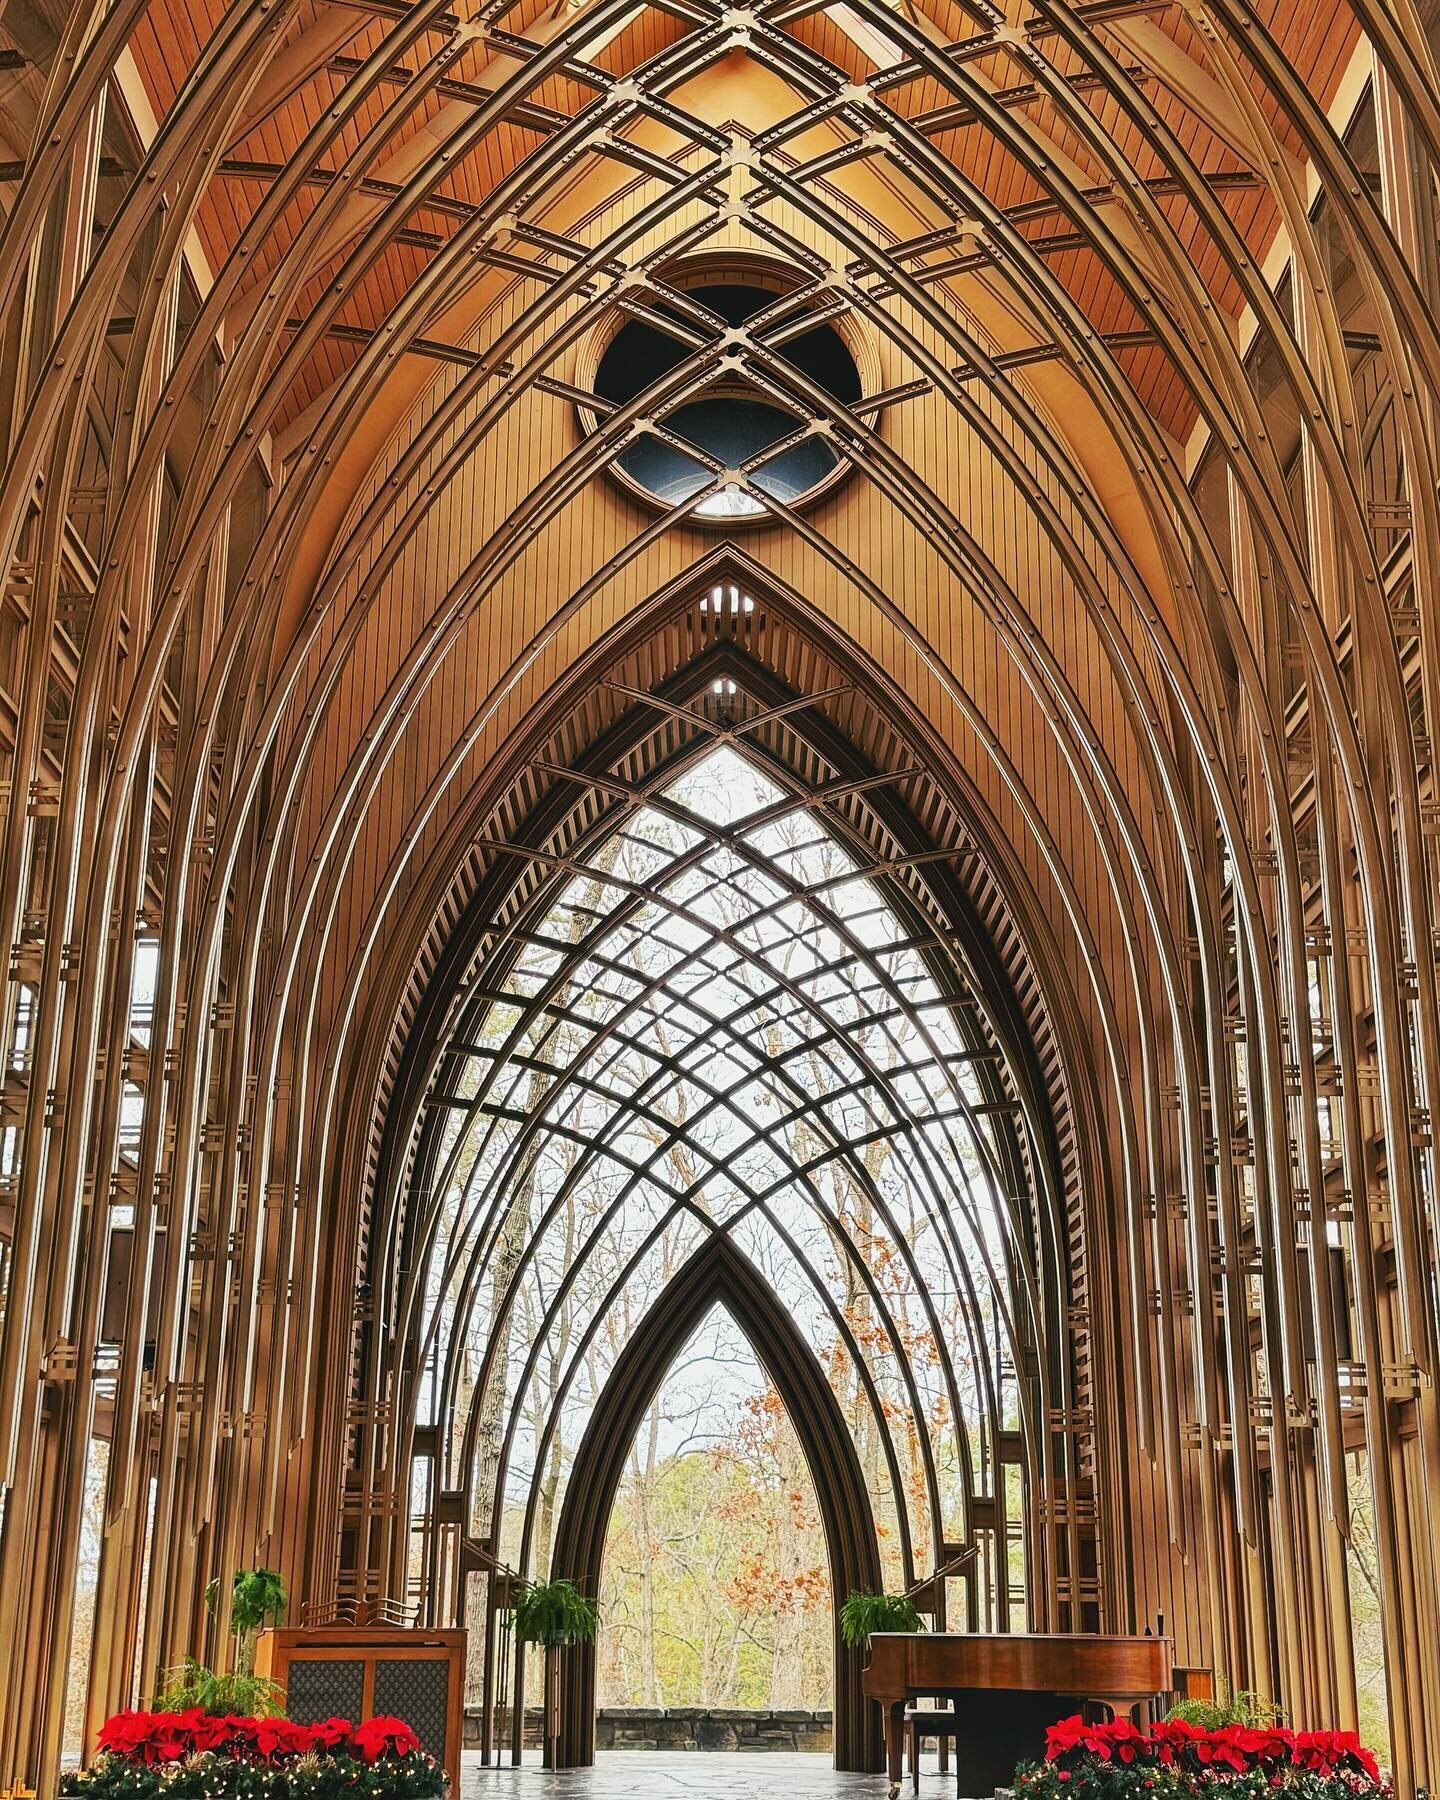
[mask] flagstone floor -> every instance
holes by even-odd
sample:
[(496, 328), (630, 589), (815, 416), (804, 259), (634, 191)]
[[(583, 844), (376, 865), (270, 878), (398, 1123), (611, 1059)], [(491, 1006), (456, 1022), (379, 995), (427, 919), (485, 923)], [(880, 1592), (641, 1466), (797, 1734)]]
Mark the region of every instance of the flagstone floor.
[[(762, 1753), (601, 1751), (593, 1768), (555, 1772), (542, 1770), (536, 1760), (519, 1768), (482, 1768), (474, 1754), (465, 1756), (459, 1800), (683, 1800), (692, 1795), (721, 1800), (855, 1800), (884, 1800), (889, 1788), (885, 1776), (837, 1773), (825, 1755), (775, 1752)], [(922, 1760), (921, 1800), (952, 1800), (955, 1777), (941, 1777), (933, 1756)], [(907, 1773), (902, 1800), (912, 1793)]]

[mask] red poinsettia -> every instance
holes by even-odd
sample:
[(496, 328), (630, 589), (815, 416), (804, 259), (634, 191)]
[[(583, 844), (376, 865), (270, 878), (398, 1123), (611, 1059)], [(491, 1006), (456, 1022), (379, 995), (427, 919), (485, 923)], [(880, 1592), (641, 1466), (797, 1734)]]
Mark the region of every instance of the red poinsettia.
[(269, 1759), (299, 1755), (316, 1748), (313, 1730), (309, 1725), (296, 1723), (284, 1718), (265, 1718), (257, 1722), (254, 1737), (255, 1746), (259, 1753)]
[(1229, 1768), (1243, 1774), (1250, 1766), (1250, 1759), (1231, 1734), (1233, 1728), (1227, 1727), (1205, 1732), (1192, 1745), (1197, 1761), (1204, 1767), (1217, 1766)]
[(1259, 1727), (1236, 1724), (1210, 1730), (1180, 1720), (1162, 1721), (1143, 1733), (1127, 1719), (1093, 1725), (1076, 1715), (1047, 1728), (1045, 1750), (1046, 1763), (1065, 1765), (1054, 1771), (1057, 1781), (1083, 1780), (1085, 1769), (1095, 1763), (1184, 1768), (1200, 1776), (1242, 1774), (1257, 1770), (1268, 1771), (1272, 1787), (1284, 1787), (1286, 1768), (1326, 1777), (1347, 1778), (1346, 1794), (1359, 1791), (1357, 1781), (1385, 1788), (1376, 1761), (1353, 1732), (1297, 1732), (1278, 1726)]
[(1373, 1779), (1377, 1779), (1378, 1771), (1374, 1757), (1360, 1742), (1354, 1732), (1315, 1731), (1294, 1733), (1292, 1739), (1291, 1759), (1296, 1766), (1322, 1774), (1330, 1774), (1345, 1770), (1358, 1770)]
[(1295, 1734), (1284, 1728), (1275, 1726), (1248, 1726), (1236, 1724), (1225, 1728), (1228, 1738), (1246, 1757), (1251, 1765), (1282, 1762), (1290, 1758)]
[(187, 1736), (193, 1749), (198, 1752), (221, 1748), (232, 1741), (235, 1734), (233, 1722), (230, 1718), (208, 1714), (198, 1707), (175, 1715), (176, 1728)]
[(1124, 1763), (1132, 1763), (1146, 1746), (1146, 1739), (1128, 1718), (1115, 1721), (1109, 1728), (1107, 1740), (1115, 1759)]
[(139, 1710), (127, 1709), (107, 1719), (96, 1734), (99, 1747), (115, 1754), (128, 1757), (143, 1757), (144, 1749), (153, 1734), (152, 1714)]
[(1046, 1733), (1046, 1759), (1053, 1761), (1073, 1750), (1080, 1744), (1088, 1729), (1080, 1715), (1075, 1715), (1048, 1727)]
[(259, 1718), (237, 1715), (215, 1716), (196, 1708), (177, 1713), (128, 1710), (110, 1717), (97, 1733), (98, 1748), (121, 1758), (151, 1764), (175, 1761), (196, 1752), (226, 1750), (240, 1758), (282, 1762), (309, 1752), (353, 1755), (371, 1764), (388, 1755), (403, 1756), (420, 1748), (418, 1738), (406, 1721), (385, 1715), (356, 1725), (336, 1716), (312, 1725), (281, 1718)]
[(326, 1720), (315, 1723), (309, 1727), (316, 1748), (334, 1749), (347, 1743), (354, 1729), (351, 1720), (338, 1717), (332, 1717)]
[(62, 1773), (59, 1800), (132, 1800), (135, 1793), (149, 1790), (178, 1764), (198, 1753), (205, 1755), (203, 1785), (212, 1800), (245, 1800), (259, 1785), (289, 1784), (299, 1757), (312, 1755), (329, 1765), (323, 1785), (331, 1792), (364, 1790), (371, 1800), (445, 1800), (450, 1778), (434, 1759), (421, 1754), (416, 1732), (399, 1717), (377, 1717), (355, 1725), (337, 1716), (309, 1725), (284, 1719), (229, 1715), (219, 1717), (194, 1709), (183, 1712), (149, 1712), (131, 1708), (108, 1719), (97, 1734), (101, 1755), (90, 1769)]
[(1056, 1760), (1078, 1749), (1104, 1760), (1131, 1764), (1150, 1745), (1147, 1739), (1129, 1719), (1091, 1725), (1077, 1715), (1048, 1728), (1046, 1736), (1046, 1755), (1048, 1760)]
[(225, 1742), (236, 1754), (253, 1751), (255, 1743), (255, 1733), (262, 1721), (258, 1718), (249, 1715), (229, 1714), (222, 1719), (227, 1731)]
[(378, 1716), (365, 1721), (352, 1732), (350, 1739), (351, 1746), (366, 1763), (373, 1763), (388, 1751), (396, 1755), (405, 1755), (419, 1748), (419, 1740), (412, 1728), (403, 1719), (387, 1716)]
[(1156, 1750), (1157, 1760), (1163, 1765), (1168, 1766), (1173, 1764), (1179, 1755), (1191, 1747), (1197, 1738), (1204, 1736), (1203, 1729), (1182, 1720), (1170, 1720), (1157, 1723), (1152, 1729), (1150, 1736)]

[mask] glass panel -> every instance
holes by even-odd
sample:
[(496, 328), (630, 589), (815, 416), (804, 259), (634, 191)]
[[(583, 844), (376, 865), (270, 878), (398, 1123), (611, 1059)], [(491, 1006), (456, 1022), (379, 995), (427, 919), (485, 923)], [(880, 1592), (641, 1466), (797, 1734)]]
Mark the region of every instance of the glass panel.
[(611, 1518), (601, 1585), (597, 1688), (600, 1706), (677, 1706), (822, 1709), (831, 1706), (833, 1650), (829, 1564), (819, 1506), (798, 1438), (778, 1395), (729, 1315), (717, 1307), (677, 1358), (632, 1444)]
[[(634, 482), (665, 505), (675, 505), (703, 490), (720, 470), (739, 470), (802, 429), (806, 419), (746, 376), (727, 369), (698, 393), (690, 392), (673, 405), (661, 400), (656, 414), (667, 436), (694, 447), (701, 455), (689, 456), (681, 446), (653, 433), (642, 436), (617, 458), (617, 465)], [(675, 302), (659, 299), (650, 306), (649, 316), (623, 323), (599, 359), (594, 392), (615, 405), (627, 405), (694, 354), (696, 333), (705, 334), (704, 320)], [(862, 388), (855, 362), (838, 331), (826, 322), (775, 343), (774, 359), (845, 405), (859, 400)], [(756, 488), (788, 503), (802, 498), (834, 472), (840, 458), (823, 438), (807, 436), (749, 470)], [(773, 319), (760, 319), (755, 327), (758, 344), (765, 345), (768, 324), (788, 326), (780, 293), (741, 281), (685, 284), (686, 300), (713, 316), (713, 335), (778, 309)], [(730, 482), (696, 508), (701, 517), (750, 517), (764, 511), (763, 503), (739, 485)]]
[[(502, 955), (487, 967), (446, 1068), (463, 1071), (431, 1110), (434, 1225), (419, 1295), (424, 1347), (421, 1418), (441, 1426), (440, 1489), (464, 1488), (471, 1532), (520, 1573), (545, 1575), (577, 1447), (618, 1355), (688, 1259), (721, 1231), (783, 1302), (835, 1393), (867, 1478), (887, 1587), (905, 1588), (938, 1565), (942, 1546), (970, 1539), (973, 1501), (996, 1499), (995, 1434), (1022, 1429), (1027, 1399), (1012, 1270), (1028, 1266), (1029, 1199), (1012, 1196), (1018, 1117), (995, 1046), (928, 916), (846, 841), (791, 779), (732, 743), (716, 746), (675, 774), (585, 851), (586, 873), (566, 877), (514, 925)], [(1027, 1496), (1016, 1469), (1002, 1509), (1010, 1527), (982, 1585), (981, 1624), (1024, 1619)]]

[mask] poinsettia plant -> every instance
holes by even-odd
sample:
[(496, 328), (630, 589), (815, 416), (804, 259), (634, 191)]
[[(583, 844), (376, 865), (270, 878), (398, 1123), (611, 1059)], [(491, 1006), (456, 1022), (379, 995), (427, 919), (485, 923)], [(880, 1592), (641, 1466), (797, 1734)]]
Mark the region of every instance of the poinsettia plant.
[(1222, 1796), (1232, 1800), (1389, 1800), (1392, 1785), (1354, 1732), (1294, 1731), (1281, 1726), (1232, 1724), (1210, 1730), (1173, 1717), (1142, 1731), (1127, 1719), (1092, 1726), (1077, 1714), (1047, 1730), (1044, 1761), (1019, 1768), (1015, 1783), (1016, 1800), (1169, 1800), (1188, 1795)]
[(307, 1725), (281, 1718), (215, 1715), (197, 1707), (178, 1712), (126, 1711), (109, 1718), (97, 1734), (98, 1754), (88, 1769), (62, 1774), (59, 1793), (85, 1800), (342, 1800), (441, 1800), (448, 1780), (444, 1770), (422, 1749), (412, 1728), (401, 1719), (381, 1716), (355, 1724), (339, 1717)]

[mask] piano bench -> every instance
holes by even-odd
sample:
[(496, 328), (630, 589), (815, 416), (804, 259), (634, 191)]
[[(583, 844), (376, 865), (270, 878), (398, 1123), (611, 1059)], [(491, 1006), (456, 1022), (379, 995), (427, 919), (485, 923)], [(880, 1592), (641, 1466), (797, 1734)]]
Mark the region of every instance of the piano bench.
[(954, 1710), (908, 1707), (904, 1715), (909, 1751), (913, 1789), (919, 1791), (919, 1765), (921, 1744), (925, 1738), (936, 1737), (939, 1741), (942, 1774), (948, 1771), (947, 1741), (958, 1736), (958, 1720)]

